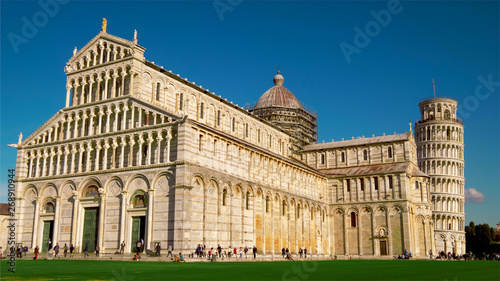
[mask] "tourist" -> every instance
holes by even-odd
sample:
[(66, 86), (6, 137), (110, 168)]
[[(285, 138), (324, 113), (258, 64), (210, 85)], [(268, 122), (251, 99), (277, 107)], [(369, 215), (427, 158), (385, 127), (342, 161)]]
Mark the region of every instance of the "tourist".
[(218, 254), (220, 259), (221, 257), (222, 249), (219, 243), (217, 248)]
[(168, 253), (167, 254), (167, 258), (169, 255), (172, 256), (172, 251), (173, 249), (171, 244), (169, 242), (167, 249)]
[(245, 258), (247, 258), (248, 248), (246, 245), (244, 250), (245, 256)]
[(100, 248), (99, 245), (96, 245), (95, 251), (96, 253), (96, 257), (99, 257)]
[(124, 254), (124, 249), (126, 245), (124, 241), (123, 240), (120, 246), (120, 254), (124, 255), (122, 254)]
[(291, 261), (294, 261), (294, 259), (293, 259), (291, 254), (290, 251), (287, 255), (287, 259)]
[(143, 238), (141, 238), (140, 243), (141, 243), (140, 248), (140, 249), (141, 254), (144, 250), (144, 245), (145, 243)]
[(211, 248), (208, 253), (208, 260), (212, 261), (212, 254), (213, 248)]
[(285, 252), (285, 248), (282, 248), (281, 253), (282, 257), (285, 258), (286, 257)]
[(84, 249), (84, 257), (89, 257), (88, 251), (89, 249), (87, 242)]
[(66, 243), (65, 242), (64, 249), (64, 256), (66, 259), (68, 251), (68, 247)]
[(70, 246), (70, 257), (73, 257), (74, 247), (74, 246), (72, 243)]
[(137, 258), (140, 258), (140, 254), (142, 245), (141, 240), (138, 240), (136, 244), (136, 254)]
[(27, 254), (29, 250), (27, 246), (26, 245), (23, 249), (24, 255), (25, 257), (26, 255)]
[(257, 252), (257, 247), (254, 245), (253, 250), (253, 254), (255, 260)]
[(303, 254), (304, 252), (304, 258), (307, 258), (307, 248), (304, 248)]
[(233, 252), (235, 258), (239, 257), (237, 255), (237, 249), (235, 246)]
[(0, 260), (3, 259), (3, 250), (1, 246), (0, 247)]
[(160, 256), (161, 258), (161, 247), (159, 242), (156, 247), (156, 252), (155, 256)]
[(180, 262), (186, 262), (182, 253), (179, 253), (180, 258), (179, 259)]
[(52, 242), (50, 238), (48, 240), (48, 250), (49, 252), (52, 248)]
[(430, 259), (434, 258), (433, 257), (432, 249), (428, 251), (430, 252), (429, 253)]
[(300, 258), (302, 258), (303, 252), (302, 248), (299, 248), (299, 252)]
[(34, 254), (35, 254), (34, 260), (37, 260), (38, 258), (39, 251), (39, 247), (37, 245), (34, 250)]
[(53, 256), (56, 257), (60, 258), (59, 255), (59, 250), (60, 248), (58, 242), (54, 248), (55, 255)]

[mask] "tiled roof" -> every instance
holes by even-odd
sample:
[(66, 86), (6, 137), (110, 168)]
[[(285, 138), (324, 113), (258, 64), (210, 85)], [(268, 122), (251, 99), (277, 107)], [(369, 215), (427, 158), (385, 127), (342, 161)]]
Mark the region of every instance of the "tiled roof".
[(5, 203), (0, 203), (0, 215), (9, 215), (9, 204)]
[[(410, 163), (408, 162), (404, 162), (400, 163), (396, 163), (384, 164), (361, 166), (341, 168), (325, 169), (320, 169), (319, 171), (324, 174), (328, 176), (335, 176), (346, 177), (357, 176), (378, 174), (393, 173), (402, 173), (406, 172)], [(422, 172), (417, 168), (413, 166), (412, 173), (413, 176), (428, 176)]]
[(367, 138), (361, 138), (350, 140), (339, 141), (326, 143), (312, 144), (304, 147), (303, 151), (309, 151), (327, 149), (342, 147), (358, 146), (362, 145), (366, 145), (380, 143), (384, 143), (400, 141), (405, 141), (409, 139), (410, 133), (405, 133), (403, 134), (398, 134), (382, 136)]

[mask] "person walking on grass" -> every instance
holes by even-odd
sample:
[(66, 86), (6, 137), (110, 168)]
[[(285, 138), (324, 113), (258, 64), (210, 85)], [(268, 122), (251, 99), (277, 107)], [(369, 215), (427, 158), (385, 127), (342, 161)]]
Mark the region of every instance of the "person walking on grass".
[(55, 255), (53, 256), (59, 258), (60, 258), (59, 256), (59, 252), (60, 248), (58, 242), (54, 248)]
[(156, 247), (156, 252), (155, 256), (160, 256), (161, 258), (161, 247), (159, 242)]
[(124, 249), (126, 245), (124, 241), (123, 240), (120, 246), (120, 254), (124, 255), (122, 254), (124, 254)]
[(35, 249), (34, 248), (34, 253), (35, 255), (34, 260), (37, 260), (38, 258), (39, 251), (39, 247), (37, 245)]
[(89, 257), (88, 251), (89, 249), (87, 242), (84, 249), (84, 257)]
[(142, 245), (141, 240), (138, 240), (137, 244), (136, 245), (136, 258), (139, 259), (140, 257), (141, 247)]
[(173, 249), (171, 244), (169, 242), (167, 249), (167, 254), (166, 258), (167, 257), (170, 255), (172, 258), (173, 254), (172, 256), (172, 251)]

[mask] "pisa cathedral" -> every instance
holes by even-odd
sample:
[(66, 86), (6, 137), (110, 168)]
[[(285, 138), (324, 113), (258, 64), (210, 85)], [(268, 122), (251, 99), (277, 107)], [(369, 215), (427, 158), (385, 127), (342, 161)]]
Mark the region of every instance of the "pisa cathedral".
[(79, 51), (75, 50), (65, 69), (67, 77), (66, 105), (26, 139), (19, 138), (16, 175), (17, 205), (17, 242), (46, 251), (49, 242), (72, 245), (80, 252), (87, 243), (92, 251), (98, 244), (103, 252), (114, 253), (123, 240), (127, 244), (126, 252), (131, 252), (136, 241), (143, 238), (149, 250), (159, 241), (164, 249), (170, 243), (176, 250), (192, 252), (198, 243), (208, 246), (258, 247), (260, 254), (272, 256), (284, 247), (296, 253), (299, 248), (307, 248), (309, 253), (327, 257), (341, 255), (373, 257), (399, 255), (406, 249), (421, 258), (439, 249), (464, 254), (463, 127), (456, 119), (456, 101), (448, 99), (430, 100), (420, 104), (423, 119), (415, 125), (415, 138), (410, 125), (410, 132), (317, 144), (317, 115), (305, 109), (293, 94), (283, 86), (284, 78), (279, 72), (273, 79), (274, 85), (260, 97), (254, 108), (246, 110), (145, 59), (145, 48), (138, 44), (137, 35), (130, 41), (108, 34), (104, 25), (103, 30)]

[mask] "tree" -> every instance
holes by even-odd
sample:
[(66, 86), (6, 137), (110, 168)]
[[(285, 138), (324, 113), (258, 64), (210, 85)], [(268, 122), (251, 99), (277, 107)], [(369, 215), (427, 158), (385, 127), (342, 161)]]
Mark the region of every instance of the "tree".
[(465, 230), (466, 236), (466, 252), (473, 252), (477, 256), (481, 257), (485, 255), (493, 252), (493, 247), (489, 243), (495, 239), (495, 233), (494, 229), (487, 224), (480, 224), (476, 226), (474, 222), (470, 222), (469, 226), (466, 226)]

